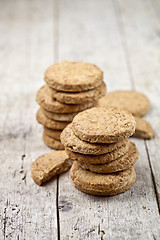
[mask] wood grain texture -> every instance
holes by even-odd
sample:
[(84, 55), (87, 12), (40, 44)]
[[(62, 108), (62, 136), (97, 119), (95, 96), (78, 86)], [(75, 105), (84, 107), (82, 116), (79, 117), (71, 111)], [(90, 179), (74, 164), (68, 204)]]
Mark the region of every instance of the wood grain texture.
[[(118, 239), (123, 240), (158, 240), (160, 236), (160, 224), (158, 208), (160, 169), (159, 160), (160, 140), (159, 131), (160, 125), (158, 119), (160, 115), (159, 107), (160, 95), (159, 79), (160, 75), (159, 64), (160, 55), (159, 32), (160, 25), (159, 21), (160, 5), (158, 1), (145, 0), (106, 0), (96, 1), (84, 0), (80, 1), (62, 0), (51, 0), (13, 1), (9, 0), (4, 2), (0, 1), (1, 12), (0, 17), (0, 75), (1, 79), (0, 98), (0, 162), (1, 166), (0, 177), (0, 239), (27, 239), (67, 240), (74, 239), (83, 240), (87, 239), (96, 240)], [(31, 162), (40, 155), (51, 150), (41, 141), (42, 129), (35, 119), (35, 114), (38, 107), (35, 101), (35, 93), (43, 83), (44, 69), (54, 61), (59, 60), (76, 60), (94, 63), (103, 69), (106, 83), (109, 91), (119, 89), (135, 89), (146, 93), (152, 101), (152, 110), (145, 118), (153, 124), (155, 132), (155, 140), (147, 141), (133, 139), (139, 149), (140, 157), (136, 165), (137, 180), (132, 189), (125, 193), (114, 197), (96, 197), (85, 194), (77, 190), (71, 181), (68, 173), (63, 174), (56, 179), (42, 187), (37, 186), (31, 178), (30, 169)]]
[[(159, 36), (160, 26), (160, 18), (158, 14), (160, 11), (160, 6), (159, 2), (147, 0), (144, 5), (143, 1), (136, 2), (132, 1), (126, 4), (122, 1), (119, 1), (119, 12), (121, 15), (122, 26), (126, 40), (126, 45), (128, 50), (129, 60), (132, 70), (132, 78), (134, 82), (135, 89), (144, 92), (148, 96), (151, 101), (152, 109), (145, 118), (150, 121), (154, 128), (155, 136), (152, 141), (145, 141), (145, 146), (148, 157), (149, 163), (151, 168), (153, 181), (157, 197), (157, 201), (160, 208), (160, 162), (157, 153), (160, 149), (160, 135), (158, 130), (159, 128), (159, 122), (158, 117), (160, 113), (159, 107), (160, 97), (160, 71), (159, 67), (160, 49), (160, 40)], [(137, 36), (136, 41), (133, 41), (133, 36)], [(136, 18), (135, 15), (135, 10), (136, 12)]]
[[(158, 239), (159, 233), (159, 216), (155, 192), (150, 169), (150, 165), (147, 154), (145, 144), (142, 140), (134, 140), (140, 152), (140, 158), (136, 165), (137, 180), (133, 188), (129, 191), (121, 195), (109, 198), (99, 198), (82, 193), (74, 188), (68, 174), (63, 175), (60, 179), (59, 186), (59, 205), (60, 233), (61, 239), (140, 239)], [(60, 12), (64, 12), (60, 16), (60, 29), (59, 33), (60, 41), (59, 59), (76, 59), (95, 63), (103, 69), (105, 74), (105, 80), (108, 87), (109, 91), (117, 89), (132, 89), (136, 86), (132, 74), (132, 68), (126, 37), (121, 27), (122, 23), (119, 14), (119, 2), (105, 1), (101, 1), (101, 3), (86, 1), (82, 3), (76, 1), (71, 4), (71, 1), (63, 1), (60, 5)], [(68, 38), (67, 32), (73, 32)], [(73, 10), (78, 8), (78, 14)], [(123, 1), (124, 6), (127, 2)], [(128, 3), (129, 7), (132, 2)]]
[(53, 61), (53, 3), (49, 0), (44, 2), (35, 0), (33, 1), (18, 1), (8, 1), (1, 3), (0, 27), (1, 31), (0, 46), (0, 59), (1, 63), (0, 67), (1, 77), (0, 100), (1, 105), (0, 110), (1, 119), (0, 146), (0, 163), (1, 167), (0, 182), (0, 201), (1, 205), (0, 212), (0, 239), (50, 239), (51, 235), (53, 239), (57, 239), (57, 225), (56, 194), (57, 188), (56, 179), (51, 183), (41, 188), (34, 183), (31, 177), (30, 170), (31, 162), (41, 154), (50, 151), (42, 142), (41, 138), (42, 132), (42, 128), (37, 123), (35, 119), (35, 114), (38, 107), (35, 101), (35, 93), (42, 83), (44, 69)]

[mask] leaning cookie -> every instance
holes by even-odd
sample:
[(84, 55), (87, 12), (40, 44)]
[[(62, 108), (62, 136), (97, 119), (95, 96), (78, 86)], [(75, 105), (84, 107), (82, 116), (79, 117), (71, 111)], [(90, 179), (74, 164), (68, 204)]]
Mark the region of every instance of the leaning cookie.
[(109, 107), (107, 108), (92, 108), (84, 111), (76, 115), (72, 123), (72, 129), (75, 135), (81, 139), (82, 140), (94, 143), (110, 143), (117, 142), (121, 141), (130, 136), (135, 132), (135, 124), (136, 126), (135, 120), (131, 113), (128, 112), (124, 110), (116, 108)]
[(122, 193), (128, 190), (132, 187), (135, 182), (136, 178), (136, 174), (133, 166), (129, 169), (119, 172), (107, 174), (103, 174), (95, 173), (83, 169), (78, 162), (74, 162), (71, 168), (70, 175), (73, 182), (75, 186), (76, 187), (81, 191), (89, 194), (101, 196), (110, 196)]
[(37, 113), (36, 118), (37, 116), (37, 121), (44, 126), (51, 129), (58, 130), (62, 130), (67, 126), (69, 122), (63, 122), (52, 120), (46, 117), (41, 108), (37, 111)]
[(50, 88), (51, 96), (58, 101), (67, 104), (82, 104), (90, 102), (96, 101), (100, 98), (106, 94), (106, 86), (104, 82), (101, 82), (103, 83), (99, 86), (93, 89), (87, 91), (79, 92), (72, 92), (74, 93), (68, 92), (57, 91), (55, 90)]
[(105, 164), (101, 164), (93, 165), (85, 163), (80, 163), (81, 167), (84, 169), (89, 170), (93, 172), (100, 173), (109, 173), (121, 171), (131, 168), (136, 162), (139, 156), (138, 150), (137, 149), (134, 143), (130, 142), (130, 146), (128, 152), (124, 155), (121, 157), (115, 160)]
[(43, 134), (43, 137), (42, 137), (45, 144), (49, 147), (53, 149), (60, 150), (64, 150), (64, 146), (60, 141), (55, 139), (55, 138), (47, 136), (44, 132)]
[(136, 123), (136, 130), (134, 134), (132, 136), (136, 138), (148, 139), (152, 139), (154, 136), (154, 132), (152, 127), (150, 123), (143, 119), (138, 117), (135, 117)]
[(36, 98), (37, 103), (43, 108), (50, 112), (59, 113), (69, 113), (78, 112), (92, 107), (95, 106), (96, 103), (95, 102), (91, 102), (83, 104), (75, 104), (77, 105), (69, 104), (71, 105), (67, 104), (61, 103), (57, 101), (52, 98), (49, 90), (47, 85), (45, 85), (41, 87), (37, 93)]
[(120, 142), (109, 144), (104, 144), (92, 143), (86, 142), (76, 137), (72, 130), (72, 123), (68, 125), (67, 126), (62, 132), (60, 138), (62, 143), (65, 147), (71, 151), (80, 153), (85, 154), (89, 154), (98, 155), (110, 152), (118, 148), (123, 145), (128, 143), (128, 141), (130, 140), (126, 139)]
[(46, 182), (52, 178), (56, 175), (60, 174), (69, 170), (72, 164), (72, 160), (70, 160), (65, 152), (66, 151), (53, 151), (55, 152), (51, 152), (38, 157), (32, 164), (31, 169), (31, 174), (34, 181), (39, 185), (41, 185)]
[(75, 113), (58, 113), (50, 112), (46, 110), (43, 108), (41, 108), (41, 109), (46, 117), (52, 120), (57, 121), (63, 122), (64, 121), (71, 122), (73, 119), (77, 114), (77, 112)]
[(128, 150), (131, 143), (130, 141), (125, 141), (121, 146), (114, 150), (110, 152), (103, 154), (98, 155), (94, 155), (88, 154), (89, 155), (78, 153), (79, 152), (75, 152), (71, 151), (67, 146), (65, 149), (67, 153), (70, 158), (76, 161), (80, 161), (81, 163), (88, 164), (103, 164), (108, 163), (117, 159), (125, 155)]
[(56, 89), (57, 91), (72, 92), (79, 92), (91, 89), (98, 87), (102, 83), (103, 79), (103, 72), (96, 66), (92, 64), (80, 62), (62, 61), (61, 62), (53, 64), (46, 70), (45, 74), (44, 79), (48, 85), (52, 88)]
[(142, 93), (135, 91), (125, 90), (127, 91), (117, 91), (111, 92), (107, 94), (98, 101), (98, 107), (115, 107), (119, 108), (124, 109), (132, 113), (133, 115), (138, 116), (143, 116), (149, 111), (150, 107), (150, 102), (147, 96)]

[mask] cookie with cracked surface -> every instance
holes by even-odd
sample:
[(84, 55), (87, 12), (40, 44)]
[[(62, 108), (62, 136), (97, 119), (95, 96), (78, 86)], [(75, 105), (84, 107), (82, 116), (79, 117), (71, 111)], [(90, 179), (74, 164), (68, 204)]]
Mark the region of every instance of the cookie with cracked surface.
[(44, 126), (44, 131), (43, 131), (45, 135), (46, 135), (60, 141), (60, 135), (62, 131), (60, 130), (56, 130), (45, 127)]
[(44, 79), (49, 86), (59, 91), (70, 92), (79, 92), (91, 89), (100, 86), (103, 80), (103, 72), (96, 66), (92, 64), (81, 62), (61, 61), (61, 62), (51, 65), (46, 71), (44, 77)]
[(130, 136), (135, 132), (135, 124), (136, 126), (135, 120), (131, 113), (128, 112), (124, 110), (116, 108), (109, 107), (107, 108), (92, 108), (84, 111), (76, 115), (72, 123), (72, 127), (74, 134), (82, 140), (87, 141), (93, 143), (112, 143), (121, 141)]
[(44, 126), (48, 128), (58, 130), (62, 130), (67, 126), (69, 122), (63, 122), (52, 120), (46, 117), (43, 112), (41, 108), (37, 111), (37, 113), (36, 117), (38, 122)]
[(113, 151), (114, 150), (118, 148), (124, 144), (128, 144), (126, 143), (130, 140), (126, 139), (120, 142), (109, 144), (102, 144), (92, 143), (86, 142), (80, 139), (73, 133), (72, 128), (72, 124), (71, 122), (62, 132), (60, 138), (63, 145), (68, 149), (74, 152), (76, 152), (84, 154), (89, 154), (98, 155)]
[[(86, 163), (80, 163), (80, 164), (82, 168), (93, 172), (100, 173), (109, 173), (122, 171), (130, 168), (135, 164), (139, 156), (138, 150), (133, 142), (130, 142), (130, 144), (129, 149), (127, 153), (121, 157), (115, 160), (105, 164), (101, 164), (93, 165)], [(87, 156), (86, 157), (87, 159)]]
[(55, 139), (55, 138), (48, 136), (44, 133), (43, 132), (43, 137), (42, 138), (45, 144), (49, 147), (53, 149), (60, 150), (64, 150), (64, 146), (60, 141)]
[(43, 112), (46, 116), (47, 118), (57, 121), (64, 121), (71, 122), (73, 119), (77, 114), (78, 113), (56, 113), (50, 112), (46, 110), (43, 108), (41, 108)]
[(154, 132), (152, 127), (150, 123), (147, 121), (141, 118), (137, 117), (135, 117), (136, 123), (136, 128), (135, 132), (132, 136), (136, 138), (148, 139), (152, 139), (154, 136)]
[(67, 92), (57, 91), (53, 89), (50, 88), (50, 91), (53, 98), (60, 102), (67, 104), (82, 104), (90, 102), (96, 101), (106, 94), (106, 86), (104, 82), (101, 82), (103, 83), (99, 86), (93, 89), (87, 91), (79, 92)]
[(136, 91), (130, 90), (132, 91), (127, 90), (125, 91), (117, 91), (111, 92), (107, 94), (99, 100), (97, 106), (102, 107), (115, 107), (119, 108), (124, 109), (132, 113), (133, 115), (138, 116), (143, 116), (149, 111), (150, 107), (150, 102), (147, 96), (142, 93)]
[(66, 151), (53, 151), (40, 156), (32, 163), (31, 168), (31, 175), (33, 179), (38, 185), (42, 185), (44, 183), (48, 181), (55, 176), (69, 170), (72, 164), (72, 160), (70, 160), (65, 152)]
[(69, 113), (78, 112), (92, 107), (95, 106), (96, 102), (91, 102), (83, 104), (67, 104), (61, 103), (56, 100), (54, 100), (51, 96), (49, 89), (47, 85), (43, 85), (38, 91), (36, 95), (36, 100), (39, 105), (46, 110), (50, 112), (59, 113)]
[(110, 152), (104, 154), (96, 155), (89, 154), (87, 155), (71, 151), (70, 149), (66, 147), (65, 149), (68, 155), (72, 160), (79, 161), (82, 163), (91, 164), (103, 164), (108, 163), (117, 159), (121, 157), (126, 154), (129, 148), (130, 142), (131, 141), (125, 141), (124, 144), (116, 149)]
[(132, 187), (135, 182), (136, 178), (136, 174), (133, 166), (129, 169), (119, 172), (107, 174), (104, 174), (94, 173), (90, 171), (83, 169), (77, 161), (75, 161), (72, 166), (70, 171), (70, 175), (73, 182), (76, 188), (77, 188), (81, 191), (89, 194), (101, 196), (110, 196), (119, 194), (124, 192), (128, 190)]

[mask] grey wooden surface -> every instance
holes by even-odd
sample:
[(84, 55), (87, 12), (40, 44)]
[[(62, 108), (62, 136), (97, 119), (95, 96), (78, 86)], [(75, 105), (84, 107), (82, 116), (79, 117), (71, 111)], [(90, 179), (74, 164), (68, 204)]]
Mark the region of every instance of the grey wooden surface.
[[(43, 239), (52, 240), (86, 239), (97, 240), (133, 239), (138, 240), (160, 239), (160, 220), (159, 216), (160, 196), (160, 111), (159, 107), (160, 101), (160, 2), (155, 0), (83, 0), (79, 1), (63, 0), (58, 1), (48, 0), (34, 0), (30, 1), (14, 0), (1, 1), (0, 1), (0, 113), (1, 118), (0, 127), (0, 239), (27, 240)], [(65, 173), (43, 187), (37, 186), (33, 181), (30, 174), (30, 166), (33, 160), (43, 153), (51, 151), (41, 141), (42, 127), (35, 121), (35, 114), (38, 107), (35, 101), (35, 93), (43, 83), (43, 74), (47, 66), (54, 62), (62, 59), (83, 61), (95, 63), (103, 69), (108, 91), (119, 89), (135, 89), (146, 93), (152, 104), (152, 110), (145, 118), (152, 123), (155, 133), (155, 139), (148, 141), (133, 139), (139, 149), (140, 157), (136, 164), (137, 180), (133, 188), (127, 192), (118, 196), (101, 198), (88, 195), (75, 189), (69, 177), (69, 173)]]

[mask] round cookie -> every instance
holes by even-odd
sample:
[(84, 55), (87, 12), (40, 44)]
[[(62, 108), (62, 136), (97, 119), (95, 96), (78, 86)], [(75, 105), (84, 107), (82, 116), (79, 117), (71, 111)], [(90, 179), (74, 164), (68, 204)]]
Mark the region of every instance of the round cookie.
[(95, 106), (95, 102), (93, 102), (82, 104), (73, 105), (73, 104), (68, 105), (63, 103), (61, 103), (57, 101), (52, 98), (48, 87), (49, 86), (45, 85), (41, 87), (37, 93), (36, 98), (37, 103), (43, 108), (50, 112), (59, 113), (69, 113), (78, 112), (92, 107)]
[(103, 72), (96, 66), (92, 64), (87, 63), (79, 62), (61, 61), (63, 62), (56, 63), (52, 65), (46, 70), (45, 74), (44, 79), (49, 86), (59, 91), (70, 92), (79, 92), (87, 90), (92, 89), (99, 86), (102, 83), (103, 79)]
[(46, 127), (44, 127), (44, 131), (43, 131), (45, 135), (46, 135), (60, 141), (60, 135), (62, 131), (58, 130), (54, 130)]
[(101, 97), (105, 95), (106, 91), (106, 86), (104, 82), (101, 82), (103, 83), (99, 86), (93, 89), (87, 91), (79, 92), (63, 92), (57, 91), (53, 89), (50, 88), (51, 96), (58, 101), (67, 104), (82, 104), (90, 102), (96, 101), (101, 98)]
[(94, 143), (110, 143), (117, 142), (121, 141), (130, 136), (135, 132), (135, 125), (136, 125), (134, 117), (128, 112), (124, 110), (110, 107), (106, 108), (92, 108), (82, 112), (76, 115), (72, 123), (72, 127), (74, 134), (82, 140)]
[(136, 178), (136, 174), (133, 166), (132, 168), (120, 172), (105, 174), (94, 173), (83, 169), (77, 161), (75, 161), (72, 166), (71, 168), (70, 175), (72, 180), (74, 184), (79, 190), (89, 194), (101, 196), (110, 196), (122, 193), (128, 190), (132, 187), (135, 182)]
[(120, 142), (109, 144), (99, 144), (86, 142), (82, 140), (81, 140), (73, 133), (72, 128), (72, 123), (68, 125), (67, 126), (62, 132), (60, 138), (63, 145), (70, 150), (74, 152), (76, 152), (84, 154), (89, 154), (98, 155), (113, 151), (114, 150), (118, 148), (124, 144), (128, 144), (126, 143), (130, 140), (126, 139)]
[[(139, 156), (138, 150), (133, 142), (130, 142), (130, 144), (129, 149), (127, 153), (121, 157), (115, 160), (105, 164), (101, 164), (93, 165), (86, 163), (80, 163), (81, 167), (87, 170), (89, 170), (93, 172), (100, 173), (109, 173), (121, 171), (131, 168), (136, 162)], [(86, 157), (87, 159), (87, 156)]]
[(67, 126), (69, 122), (61, 122), (52, 120), (46, 117), (42, 111), (41, 108), (37, 111), (37, 113), (36, 118), (37, 116), (37, 121), (44, 126), (52, 129), (58, 130), (62, 130)]
[(50, 112), (46, 110), (43, 108), (41, 108), (43, 112), (46, 116), (47, 118), (57, 121), (66, 121), (71, 122), (73, 119), (77, 114), (78, 113), (56, 113)]
[(82, 163), (91, 164), (104, 164), (115, 160), (123, 156), (128, 150), (130, 143), (130, 141), (127, 141), (118, 148), (112, 151), (105, 154), (95, 155), (88, 154), (87, 156), (84, 154), (79, 153), (71, 151), (70, 149), (66, 147), (65, 149), (68, 155), (72, 160), (79, 161)]
[(43, 137), (42, 137), (44, 142), (48, 147), (58, 150), (64, 150), (64, 146), (63, 145), (60, 141), (48, 136), (47, 135), (43, 133)]
[(150, 107), (150, 103), (149, 99), (145, 95), (141, 93), (136, 91), (131, 91), (127, 90), (125, 91), (117, 91), (111, 92), (107, 94), (98, 101), (98, 106), (101, 107), (115, 107), (119, 108), (124, 109), (132, 113), (133, 115), (138, 116), (142, 116), (146, 114), (149, 111)]

